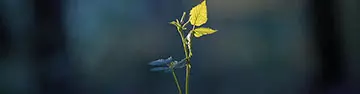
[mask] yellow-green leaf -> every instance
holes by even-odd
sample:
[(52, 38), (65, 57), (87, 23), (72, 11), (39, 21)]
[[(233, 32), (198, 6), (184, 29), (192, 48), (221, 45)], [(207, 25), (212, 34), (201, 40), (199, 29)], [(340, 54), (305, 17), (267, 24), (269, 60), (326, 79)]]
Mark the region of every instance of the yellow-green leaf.
[(181, 27), (180, 23), (175, 21), (171, 21), (173, 22), (170, 22), (170, 24), (175, 25), (177, 27)]
[(207, 11), (206, 0), (203, 1), (203, 2), (192, 8), (192, 10), (190, 12), (190, 17), (189, 19), (191, 24), (197, 26), (201, 26), (201, 25), (206, 23), (208, 19), (207, 16)]
[(196, 37), (200, 37), (204, 35), (212, 34), (218, 31), (210, 28), (199, 27), (201, 28), (197, 28), (193, 30), (195, 31), (192, 32), (194, 32), (194, 36)]

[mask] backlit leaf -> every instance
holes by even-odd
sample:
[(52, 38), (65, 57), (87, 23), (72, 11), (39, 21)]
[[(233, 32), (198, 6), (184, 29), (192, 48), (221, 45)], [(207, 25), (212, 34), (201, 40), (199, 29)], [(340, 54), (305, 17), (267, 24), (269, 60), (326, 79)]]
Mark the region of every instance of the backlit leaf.
[(201, 26), (201, 25), (206, 23), (208, 19), (207, 16), (207, 11), (206, 0), (204, 0), (204, 1), (191, 9), (190, 13), (190, 17), (189, 19), (191, 24), (197, 26)]
[(194, 31), (194, 36), (197, 37), (202, 37), (200, 36), (211, 34), (216, 32), (218, 30), (216, 30), (209, 28), (199, 27), (201, 28), (199, 28), (194, 29), (193, 33)]

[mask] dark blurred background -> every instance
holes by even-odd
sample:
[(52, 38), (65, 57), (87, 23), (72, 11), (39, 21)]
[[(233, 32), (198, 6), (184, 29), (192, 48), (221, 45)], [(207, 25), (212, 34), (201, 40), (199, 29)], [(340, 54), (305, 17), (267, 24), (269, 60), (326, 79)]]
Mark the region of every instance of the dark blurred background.
[[(180, 17), (183, 11), (188, 11), (202, 0), (0, 0), (0, 94), (176, 94), (177, 91), (171, 74), (148, 71), (151, 67), (146, 64), (154, 60), (171, 56), (177, 59), (184, 58), (180, 39), (174, 27), (167, 23)], [(219, 30), (217, 33), (194, 40), (190, 93), (195, 94), (360, 94), (360, 0), (207, 0), (209, 20), (206, 25)], [(184, 70), (177, 70), (180, 81), (184, 82)]]

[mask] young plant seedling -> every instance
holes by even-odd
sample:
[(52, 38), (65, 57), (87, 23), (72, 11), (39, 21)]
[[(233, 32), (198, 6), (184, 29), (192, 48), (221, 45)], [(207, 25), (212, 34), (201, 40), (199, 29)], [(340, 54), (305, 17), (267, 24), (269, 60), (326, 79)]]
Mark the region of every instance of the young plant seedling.
[[(182, 94), (182, 89), (175, 72), (175, 69), (181, 69), (185, 67), (186, 74), (185, 81), (185, 94), (189, 94), (189, 81), (191, 66), (191, 58), (193, 54), (192, 53), (192, 45), (191, 41), (194, 35), (197, 38), (217, 32), (218, 31), (208, 27), (202, 27), (202, 25), (206, 23), (208, 19), (207, 13), (207, 9), (206, 0), (204, 0), (199, 4), (194, 7), (190, 10), (189, 19), (184, 24), (184, 20), (186, 16), (186, 12), (183, 12), (183, 14), (181, 18), (180, 17), (180, 22), (177, 18), (175, 21), (170, 22), (170, 24), (174, 25), (176, 28), (178, 33), (179, 33), (182, 43), (185, 56), (185, 58), (179, 61), (173, 60), (172, 56), (166, 59), (160, 59), (150, 62), (149, 65), (156, 66), (156, 67), (149, 70), (153, 71), (158, 71), (171, 72), (173, 75), (175, 83), (177, 87), (178, 91), (179, 94)], [(192, 29), (188, 30), (186, 27), (190, 22)]]

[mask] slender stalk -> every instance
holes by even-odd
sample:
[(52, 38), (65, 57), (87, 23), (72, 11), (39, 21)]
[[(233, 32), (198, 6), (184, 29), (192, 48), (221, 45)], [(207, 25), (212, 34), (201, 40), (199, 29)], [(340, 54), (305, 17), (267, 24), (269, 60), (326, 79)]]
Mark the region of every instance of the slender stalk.
[(188, 21), (184, 23), (183, 28), (191, 21), (189, 19)]
[(186, 43), (185, 37), (184, 36), (183, 31), (181, 28), (176, 30), (178, 31), (178, 32), (181, 38), (184, 50), (184, 53), (186, 57), (186, 75), (185, 90), (185, 94), (188, 94), (188, 87), (189, 83), (188, 85), (189, 72), (188, 69), (189, 71), (190, 57), (189, 59), (188, 49)]
[(180, 23), (183, 23), (184, 18), (186, 14), (186, 12), (183, 12), (183, 14), (181, 18)]
[[(190, 71), (191, 69), (190, 60), (189, 56), (190, 58), (189, 54), (188, 54), (187, 54), (186, 58), (187, 56), (186, 61), (187, 61), (186, 64), (186, 74), (185, 89), (185, 94), (188, 94), (189, 92), (189, 85)], [(193, 31), (195, 29), (195, 25), (193, 25), (192, 30)], [(184, 51), (187, 53), (189, 53), (187, 51), (187, 50)], [(191, 43), (187, 44), (191, 46)], [(192, 32), (189, 32), (191, 36), (191, 34)], [(186, 48), (186, 46), (183, 47)], [(189, 48), (188, 50), (190, 50)]]
[(179, 94), (182, 94), (182, 91), (179, 83), (175, 72), (174, 71), (173, 69), (172, 71), (172, 75), (173, 73), (174, 80), (176, 84)]
[(188, 94), (189, 92), (189, 78), (190, 74), (189, 76), (190, 70), (190, 64), (186, 64), (186, 76), (185, 89), (185, 94)]
[(186, 57), (187, 63), (188, 61), (188, 50), (186, 45), (186, 41), (182, 31), (181, 29), (178, 29), (179, 34), (181, 38), (184, 50), (184, 53)]
[[(188, 45), (186, 39), (184, 36), (184, 34), (182, 28), (177, 28), (177, 30), (181, 38), (183, 46), (185, 57), (186, 55), (186, 73), (185, 88), (185, 94), (188, 94), (189, 90), (189, 85), (190, 69), (191, 67), (190, 62), (190, 58), (188, 50), (189, 52), (190, 50), (190, 45), (191, 47), (190, 42)], [(188, 21), (181, 27), (185, 27), (189, 22), (189, 19)], [(196, 29), (195, 28), (195, 27), (193, 24), (192, 30)], [(189, 32), (190, 36), (192, 32)], [(189, 40), (187, 41), (190, 41), (190, 37)], [(183, 19), (184, 18), (180, 19), (183, 20)], [(189, 45), (189, 49), (188, 47)], [(178, 23), (178, 20), (177, 21)]]

